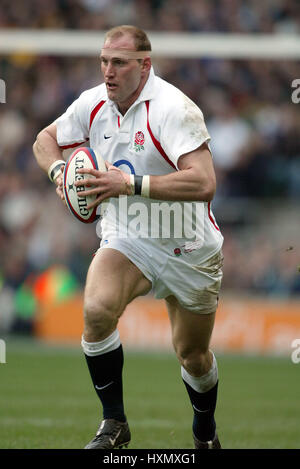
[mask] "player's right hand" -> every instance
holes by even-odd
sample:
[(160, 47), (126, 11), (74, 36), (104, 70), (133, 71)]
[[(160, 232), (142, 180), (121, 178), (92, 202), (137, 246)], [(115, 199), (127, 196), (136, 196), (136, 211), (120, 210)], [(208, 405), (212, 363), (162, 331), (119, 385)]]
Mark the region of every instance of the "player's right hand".
[(62, 165), (61, 170), (61, 174), (58, 175), (55, 180), (56, 188), (56, 192), (57, 194), (61, 199), (66, 206), (66, 203), (63, 190), (63, 177), (64, 165)]

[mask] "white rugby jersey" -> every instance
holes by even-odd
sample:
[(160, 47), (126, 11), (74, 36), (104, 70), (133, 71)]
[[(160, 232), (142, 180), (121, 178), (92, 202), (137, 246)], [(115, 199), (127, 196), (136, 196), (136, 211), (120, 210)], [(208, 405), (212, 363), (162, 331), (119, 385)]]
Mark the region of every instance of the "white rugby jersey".
[[(82, 93), (78, 99), (74, 101), (64, 114), (56, 120), (57, 130), (57, 142), (62, 149), (74, 148), (89, 141), (88, 145), (100, 153), (103, 158), (125, 172), (138, 175), (164, 175), (178, 170), (177, 162), (180, 156), (196, 149), (210, 140), (201, 110), (185, 95), (178, 89), (155, 75), (152, 68), (149, 77), (140, 95), (124, 116), (118, 110), (117, 105), (108, 98), (105, 84), (103, 83)], [(160, 201), (135, 195), (109, 199), (101, 223), (102, 237), (106, 239), (120, 237), (139, 237), (155, 239), (159, 242), (169, 238), (187, 251), (197, 249), (201, 250), (201, 257), (204, 261), (222, 247), (223, 237), (211, 210), (210, 202), (186, 202)]]

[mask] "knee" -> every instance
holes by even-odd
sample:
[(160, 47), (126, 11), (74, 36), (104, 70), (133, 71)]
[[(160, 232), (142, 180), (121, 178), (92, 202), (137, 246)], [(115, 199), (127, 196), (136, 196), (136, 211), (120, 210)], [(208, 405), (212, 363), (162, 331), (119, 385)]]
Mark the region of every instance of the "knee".
[(207, 373), (210, 369), (212, 365), (212, 356), (208, 350), (196, 349), (177, 349), (176, 353), (180, 363), (187, 372), (193, 376), (199, 377)]
[(84, 336), (87, 340), (92, 342), (101, 340), (105, 338), (116, 328), (120, 314), (119, 307), (114, 301), (110, 301), (107, 299), (96, 297), (93, 298), (87, 297), (84, 302)]

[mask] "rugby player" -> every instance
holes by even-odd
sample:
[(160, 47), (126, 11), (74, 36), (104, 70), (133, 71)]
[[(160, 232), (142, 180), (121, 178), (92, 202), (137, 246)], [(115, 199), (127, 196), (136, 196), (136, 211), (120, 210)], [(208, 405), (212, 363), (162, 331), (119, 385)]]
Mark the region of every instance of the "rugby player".
[[(221, 447), (217, 433), (214, 416), (217, 398), (218, 372), (216, 359), (209, 347), (214, 324), (222, 275), (222, 249), (223, 237), (211, 210), (211, 204), (216, 188), (216, 179), (209, 144), (210, 137), (206, 128), (201, 110), (177, 88), (155, 75), (151, 61), (151, 45), (145, 32), (133, 26), (122, 25), (107, 32), (100, 56), (103, 83), (82, 93), (61, 116), (38, 134), (33, 150), (38, 163), (56, 185), (56, 191), (63, 201), (62, 178), (62, 150), (82, 145), (89, 140), (89, 146), (98, 150), (107, 163), (107, 172), (84, 169), (80, 172), (93, 174), (96, 178), (85, 184), (85, 195), (96, 194), (95, 206), (110, 199), (101, 221), (102, 237), (99, 249), (93, 259), (88, 271), (84, 295), (84, 327), (82, 345), (93, 384), (102, 404), (103, 418), (95, 437), (87, 444), (86, 449), (111, 449), (127, 446), (131, 437), (124, 407), (122, 384), (123, 350), (117, 327), (119, 319), (128, 304), (137, 297), (152, 291), (156, 298), (163, 298), (167, 305), (174, 348), (181, 365), (181, 373), (194, 413), (192, 426), (195, 449), (217, 449)], [(138, 202), (147, 208), (151, 223), (151, 207), (160, 202), (185, 210), (192, 216), (192, 208), (196, 206), (197, 233), (193, 239), (177, 232), (165, 237), (144, 233), (134, 236), (126, 230), (129, 210)], [(127, 198), (127, 213), (119, 215), (122, 196)]]

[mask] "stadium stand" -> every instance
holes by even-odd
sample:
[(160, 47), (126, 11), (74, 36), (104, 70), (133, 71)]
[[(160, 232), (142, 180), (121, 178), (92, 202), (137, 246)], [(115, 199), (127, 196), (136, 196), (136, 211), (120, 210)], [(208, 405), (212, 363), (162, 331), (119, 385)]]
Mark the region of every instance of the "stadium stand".
[[(157, 58), (154, 65), (156, 73), (180, 88), (202, 108), (212, 139), (212, 147), (218, 181), (218, 189), (214, 203), (214, 211), (222, 227), (226, 239), (225, 246), (224, 289), (287, 297), (300, 294), (300, 276), (297, 271), (300, 255), (297, 245), (297, 204), (300, 198), (300, 151), (298, 133), (300, 122), (299, 107), (291, 101), (292, 80), (300, 77), (299, 61), (243, 60)], [(101, 80), (98, 58), (41, 56), (16, 52), (2, 57), (0, 61), (0, 76), (7, 85), (7, 103), (1, 104), (0, 123), (0, 306), (6, 315), (7, 329), (16, 325), (17, 296), (27, 284), (30, 291), (41, 273), (55, 265), (65, 265), (79, 286), (83, 284), (88, 264), (99, 243), (94, 226), (82, 226), (71, 219), (66, 223), (67, 212), (56, 196), (50, 183), (37, 166), (32, 154), (32, 144), (38, 131), (56, 118), (84, 89), (97, 85)], [(150, 31), (167, 31), (298, 34), (300, 29), (300, 7), (297, 1), (277, 0), (261, 2), (216, 0), (179, 2), (172, 0), (133, 1), (109, 0), (65, 0), (14, 2), (3, 0), (0, 6), (0, 28), (23, 28), (91, 30), (103, 30), (120, 23), (137, 24)], [(35, 312), (34, 303), (28, 309), (28, 317)]]

